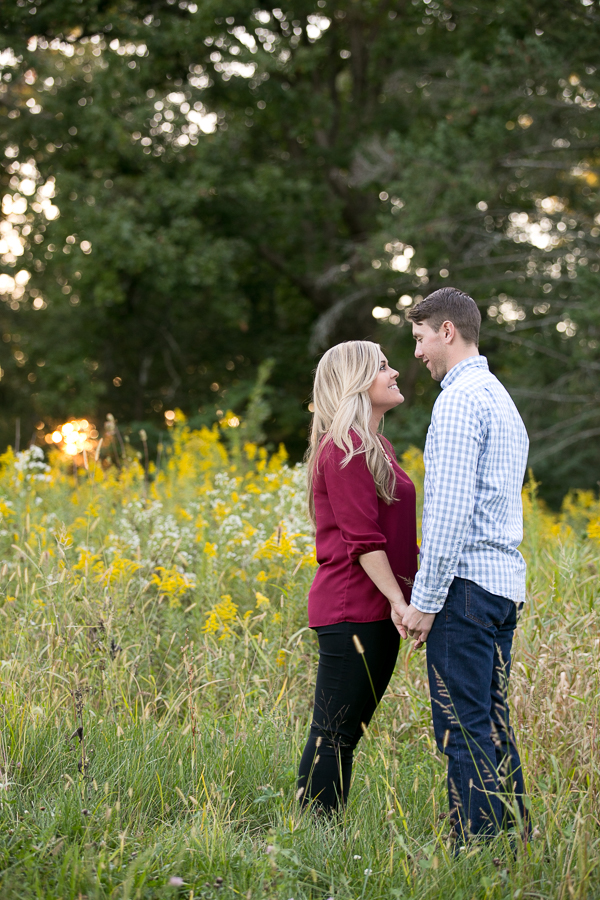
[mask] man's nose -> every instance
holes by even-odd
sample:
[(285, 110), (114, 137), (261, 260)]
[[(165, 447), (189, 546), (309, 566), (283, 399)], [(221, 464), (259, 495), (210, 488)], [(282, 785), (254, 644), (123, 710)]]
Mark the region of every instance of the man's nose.
[(418, 343), (417, 343), (415, 347), (415, 351), (414, 354), (416, 358), (421, 358), (423, 354), (422, 349)]

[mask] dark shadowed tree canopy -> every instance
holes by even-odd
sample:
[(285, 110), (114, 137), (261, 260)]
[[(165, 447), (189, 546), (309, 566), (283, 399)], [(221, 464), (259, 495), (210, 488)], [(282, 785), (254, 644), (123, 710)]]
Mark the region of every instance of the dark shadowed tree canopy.
[(483, 315), (481, 349), (520, 407), (532, 438), (531, 465), (549, 500), (558, 500), (569, 487), (595, 487), (599, 477), (600, 415), (600, 204), (600, 78), (596, 68), (600, 23), (599, 0), (298, 0), (256, 7), (243, 0), (180, 2), (19, 0), (1, 5), (0, 139), (3, 219), (0, 237), (1, 440), (13, 443), (17, 417), (25, 443), (70, 415), (115, 416), (132, 430), (164, 428), (164, 412), (179, 406), (194, 422), (211, 421), (229, 409), (244, 414), (262, 362), (273, 361), (264, 396), (267, 440), (285, 442), (297, 458), (304, 450), (312, 370), (322, 349), (341, 339), (370, 337), (381, 341), (397, 368), (407, 403), (387, 427), (398, 448), (423, 441), (437, 387), (415, 359), (405, 311), (429, 291), (449, 283), (472, 294)]

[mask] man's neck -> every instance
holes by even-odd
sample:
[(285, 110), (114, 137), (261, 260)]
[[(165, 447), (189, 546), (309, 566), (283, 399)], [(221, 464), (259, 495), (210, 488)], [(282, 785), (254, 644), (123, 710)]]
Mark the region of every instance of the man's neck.
[(465, 345), (452, 350), (448, 357), (448, 365), (446, 375), (453, 368), (461, 362), (467, 359), (480, 356), (479, 351), (477, 346), (473, 344), (469, 345)]

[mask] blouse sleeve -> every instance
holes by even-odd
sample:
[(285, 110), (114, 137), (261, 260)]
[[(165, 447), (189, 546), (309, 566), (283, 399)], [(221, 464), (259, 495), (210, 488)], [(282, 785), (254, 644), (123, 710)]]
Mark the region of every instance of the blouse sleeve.
[(386, 539), (379, 526), (378, 501), (374, 479), (367, 466), (365, 458), (362, 454), (355, 455), (345, 467), (341, 465), (346, 453), (335, 445), (330, 445), (323, 455), (321, 465), (328, 498), (343, 541), (346, 546), (349, 558), (354, 563), (362, 554), (385, 549)]

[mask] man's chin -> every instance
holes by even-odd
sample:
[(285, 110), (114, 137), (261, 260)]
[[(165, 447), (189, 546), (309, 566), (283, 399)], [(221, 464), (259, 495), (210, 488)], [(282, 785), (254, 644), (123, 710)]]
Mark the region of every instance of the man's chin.
[(430, 364), (427, 364), (427, 367), (433, 380), (437, 382), (441, 382), (445, 376), (446, 372), (442, 374), (438, 368)]
[(446, 371), (442, 371), (428, 360), (425, 365), (429, 372), (433, 380), (437, 382), (441, 382), (447, 373)]

